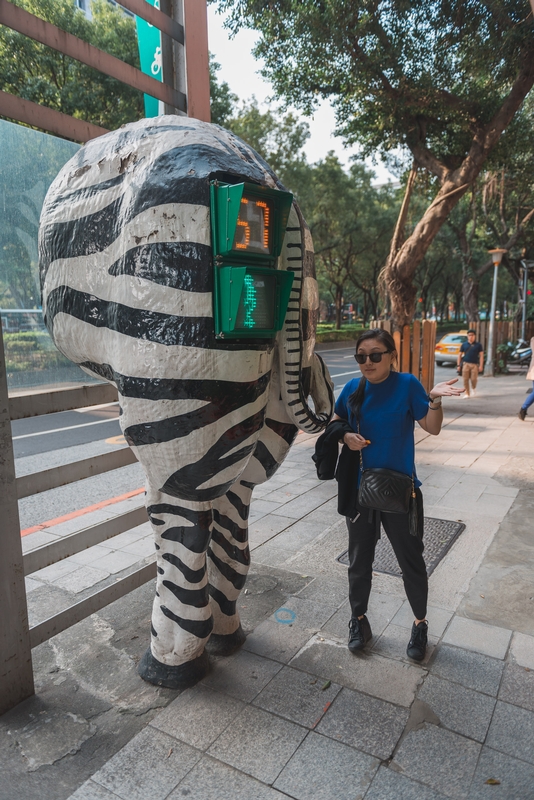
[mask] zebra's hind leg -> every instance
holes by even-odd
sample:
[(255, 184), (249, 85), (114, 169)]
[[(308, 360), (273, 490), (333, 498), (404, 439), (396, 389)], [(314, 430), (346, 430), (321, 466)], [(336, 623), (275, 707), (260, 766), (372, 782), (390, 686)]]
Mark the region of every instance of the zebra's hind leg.
[(157, 556), (157, 573), (156, 594), (153, 606), (151, 644), (139, 664), (138, 671), (143, 679), (153, 684), (175, 689), (181, 689), (195, 684), (209, 672), (209, 662), (205, 647), (213, 626), (209, 597), (206, 564), (206, 554), (212, 530), (212, 514), (210, 502), (196, 503), (177, 499), (157, 491), (147, 490), (147, 509), (154, 531)]
[(213, 501), (213, 511), (214, 521), (211, 541), (208, 550), (208, 568), (210, 600), (214, 622), (213, 632), (206, 647), (212, 655), (230, 655), (244, 643), (246, 637), (241, 626), (236, 604), (241, 591), (245, 584), (250, 562), (250, 553), (248, 545), (248, 517), (252, 488), (237, 481), (225, 495)]

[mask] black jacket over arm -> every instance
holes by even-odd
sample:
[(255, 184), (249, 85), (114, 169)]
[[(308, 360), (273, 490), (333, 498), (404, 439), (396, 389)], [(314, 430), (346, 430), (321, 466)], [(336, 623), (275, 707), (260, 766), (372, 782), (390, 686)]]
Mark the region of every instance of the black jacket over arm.
[(357, 514), (356, 502), (357, 498), (357, 477), (360, 466), (360, 456), (358, 451), (352, 451), (344, 444), (339, 456), (339, 443), (346, 433), (355, 433), (346, 420), (335, 420), (330, 422), (326, 429), (316, 441), (315, 453), (312, 457), (316, 465), (317, 475), (320, 480), (330, 480), (335, 477), (338, 482), (338, 514), (352, 518)]

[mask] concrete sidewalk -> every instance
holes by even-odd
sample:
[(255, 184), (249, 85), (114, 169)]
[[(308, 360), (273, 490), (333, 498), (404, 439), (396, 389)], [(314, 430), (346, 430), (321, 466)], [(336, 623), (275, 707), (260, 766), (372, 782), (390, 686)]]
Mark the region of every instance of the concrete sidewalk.
[[(437, 800), (444, 798), (534, 800), (534, 415), (522, 423), (515, 415), (525, 395), (526, 382), (520, 375), (481, 380), (479, 398), (446, 402), (446, 425), (438, 438), (418, 430), (417, 469), (423, 484), (426, 517), (463, 521), (467, 527), (430, 577), (429, 650), (424, 664), (414, 664), (404, 655), (412, 620), (400, 579), (376, 572), (369, 614), (374, 636), (369, 653), (354, 657), (346, 647), (349, 618), (346, 571), (335, 559), (347, 548), (345, 522), (337, 516), (334, 482), (317, 482), (311, 458), (315, 439), (300, 434), (285, 464), (268, 483), (255, 490), (249, 527), (253, 566), (240, 602), (240, 614), (249, 634), (243, 649), (229, 659), (214, 659), (212, 673), (200, 684), (179, 694), (145, 684), (136, 675), (135, 664), (147, 645), (153, 586), (142, 588), (34, 650), (38, 694), (0, 719), (1, 798), (96, 800), (178, 799), (199, 800), (272, 800), (289, 797), (298, 800)], [(151, 558), (148, 526), (141, 527), (32, 576), (29, 597), (33, 623), (121, 576), (139, 562)], [(50, 529), (46, 535), (58, 536), (67, 531)]]

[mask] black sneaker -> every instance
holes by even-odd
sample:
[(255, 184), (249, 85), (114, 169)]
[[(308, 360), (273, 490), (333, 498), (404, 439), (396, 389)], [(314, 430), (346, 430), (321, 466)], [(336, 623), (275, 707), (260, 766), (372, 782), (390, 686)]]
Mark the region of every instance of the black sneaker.
[(372, 638), (372, 633), (369, 622), (365, 615), (360, 619), (352, 617), (349, 623), (349, 636), (348, 647), (352, 652), (361, 651)]
[(422, 661), (425, 657), (427, 642), (428, 624), (426, 621), (422, 621), (417, 625), (413, 622), (411, 636), (406, 651), (409, 658), (418, 661)]
[(519, 412), (518, 417), (523, 421), (524, 421), (527, 414), (527, 410), (523, 408), (521, 408)]

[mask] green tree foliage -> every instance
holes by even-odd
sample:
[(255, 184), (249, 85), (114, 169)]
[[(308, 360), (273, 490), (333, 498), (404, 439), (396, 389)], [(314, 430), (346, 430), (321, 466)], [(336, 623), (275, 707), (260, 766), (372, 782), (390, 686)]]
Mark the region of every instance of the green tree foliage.
[(363, 313), (365, 320), (370, 316), (377, 316), (379, 299), (377, 282), (379, 273), (388, 251), (388, 245), (395, 219), (396, 205), (394, 194), (387, 188), (377, 189), (372, 186), (374, 175), (362, 164), (354, 163), (347, 173), (333, 153), (329, 153), (326, 158), (309, 168), (308, 183), (301, 204), (313, 236), (318, 278), (323, 297), (327, 297), (335, 303), (337, 329), (341, 326), (343, 302), (360, 297), (363, 302)]
[(299, 120), (291, 113), (284, 115), (276, 108), (261, 111), (255, 98), (248, 102), (244, 103), (227, 122), (226, 126), (256, 150), (267, 162), (282, 182), (299, 200), (305, 191), (309, 178), (309, 166), (302, 148), (310, 136), (308, 123)]
[(332, 98), (336, 110), (339, 128), (348, 143), (360, 142), (366, 153), (388, 153), (399, 147), (412, 156), (417, 167), (436, 177), (437, 192), (406, 241), (396, 238), (388, 260), (385, 278), (390, 294), (397, 326), (412, 318), (416, 290), (412, 283), (415, 271), (454, 206), (471, 187), (534, 84), (534, 19), (527, 0), (383, 0), (217, 0), (219, 10), (229, 12), (228, 26), (233, 30), (248, 26), (262, 33), (255, 54), (264, 60), (263, 74), (272, 81), (277, 96), (310, 113), (320, 98)]
[[(113, 130), (128, 122), (143, 118), (143, 94), (134, 89), (9, 28), (0, 26), (0, 88), (5, 91), (106, 128)], [(139, 60), (135, 22), (118, 8), (103, 0), (95, 0), (92, 5), (93, 21), (88, 21), (82, 12), (75, 7), (73, 0), (16, 0), (16, 4), (33, 14), (134, 66), (139, 67)]]
[(220, 69), (220, 65), (216, 62), (210, 53), (209, 62), (210, 98), (211, 122), (222, 126), (227, 127), (228, 122), (234, 112), (235, 105), (238, 99), (236, 95), (232, 93), (227, 82), (218, 83), (217, 73)]
[(34, 308), (40, 306), (40, 294), (38, 274), (37, 236), (40, 212), (47, 189), (63, 165), (79, 149), (76, 144), (0, 119), (0, 303), (2, 307)]

